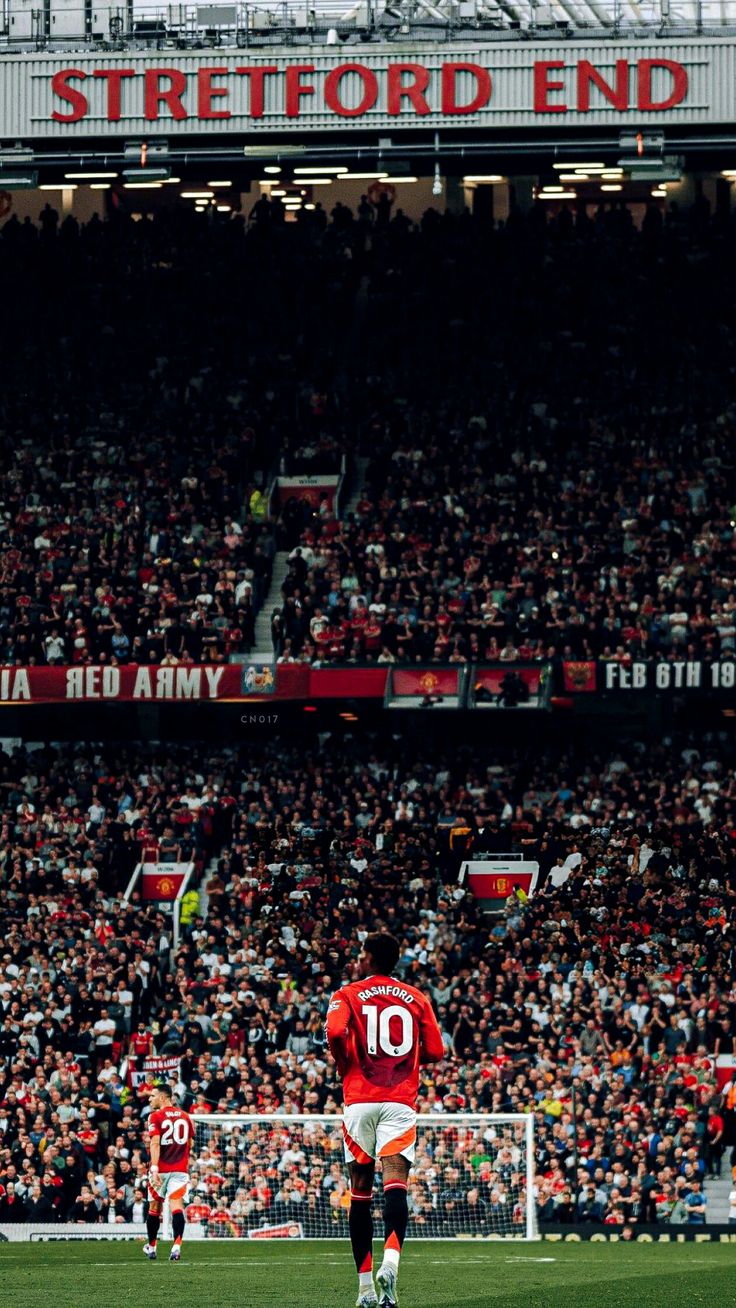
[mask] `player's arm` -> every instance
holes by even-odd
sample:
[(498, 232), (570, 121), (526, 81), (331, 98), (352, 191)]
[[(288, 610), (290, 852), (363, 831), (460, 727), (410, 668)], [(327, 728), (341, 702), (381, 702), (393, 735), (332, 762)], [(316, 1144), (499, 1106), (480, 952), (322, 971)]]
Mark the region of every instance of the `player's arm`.
[(445, 1058), (446, 1054), (443, 1037), (431, 1003), (426, 999), (422, 1008), (420, 1023), (420, 1064), (427, 1064), (440, 1061)]
[(149, 1133), (150, 1137), (149, 1146), (149, 1154), (150, 1158), (149, 1173), (158, 1174), (160, 1159), (161, 1142), (160, 1135), (160, 1125), (158, 1121), (154, 1121), (152, 1117), (149, 1121)]
[(326, 1026), (327, 1041), (330, 1052), (337, 1066), (338, 1072), (343, 1077), (349, 1065), (349, 1050), (351, 1010), (341, 992), (337, 992), (332, 998), (328, 1007)]

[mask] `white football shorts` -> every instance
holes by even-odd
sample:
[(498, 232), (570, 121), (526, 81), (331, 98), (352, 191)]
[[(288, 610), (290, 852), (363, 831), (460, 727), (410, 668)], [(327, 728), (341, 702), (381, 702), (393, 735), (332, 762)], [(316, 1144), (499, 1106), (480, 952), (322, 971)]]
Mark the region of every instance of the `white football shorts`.
[(343, 1113), (343, 1128), (345, 1160), (368, 1163), (380, 1158), (402, 1154), (411, 1164), (415, 1155), (417, 1116), (415, 1110), (402, 1103), (384, 1101), (357, 1103), (345, 1107)]
[(188, 1173), (172, 1171), (170, 1172), (160, 1172), (156, 1180), (155, 1190), (149, 1177), (149, 1198), (156, 1198), (163, 1202), (166, 1198), (170, 1200), (184, 1199), (186, 1192), (189, 1188), (190, 1183)]

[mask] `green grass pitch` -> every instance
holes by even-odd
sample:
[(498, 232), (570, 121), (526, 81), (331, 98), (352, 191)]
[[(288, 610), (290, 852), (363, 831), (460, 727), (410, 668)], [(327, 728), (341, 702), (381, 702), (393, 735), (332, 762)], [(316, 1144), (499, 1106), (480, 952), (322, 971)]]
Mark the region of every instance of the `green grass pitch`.
[[(168, 1244), (159, 1244), (159, 1260), (151, 1265), (143, 1256), (141, 1243), (81, 1242), (0, 1245), (0, 1280), (2, 1303), (19, 1308), (252, 1308), (352, 1308), (356, 1297), (356, 1279), (347, 1243), (257, 1242), (190, 1242), (179, 1265), (168, 1263)], [(518, 1308), (725, 1308), (736, 1300), (736, 1246), (725, 1244), (637, 1245), (573, 1244), (427, 1244), (407, 1245), (402, 1262), (399, 1286), (400, 1308)]]

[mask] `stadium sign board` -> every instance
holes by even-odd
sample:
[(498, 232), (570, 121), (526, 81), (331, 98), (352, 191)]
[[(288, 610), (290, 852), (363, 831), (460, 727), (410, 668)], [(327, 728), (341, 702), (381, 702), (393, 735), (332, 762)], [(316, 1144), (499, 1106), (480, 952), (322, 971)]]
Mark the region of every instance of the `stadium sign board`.
[[(389, 684), (394, 703), (417, 703), (428, 696), (454, 703), (455, 708), (484, 707), (477, 693), (485, 687), (494, 703), (509, 671), (517, 673), (530, 687), (530, 707), (539, 697), (540, 679), (548, 665), (513, 663), (414, 666), (371, 664), (363, 667), (337, 663), (333, 666), (313, 667), (306, 663), (274, 664), (250, 657), (244, 664), (119, 665), (92, 664), (48, 667), (0, 667), (0, 705), (119, 703), (180, 704), (276, 700), (331, 699), (385, 699)], [(736, 659), (727, 658), (716, 661), (669, 659), (646, 661), (564, 661), (561, 669), (564, 694), (579, 696), (609, 693), (689, 694), (710, 693), (732, 699), (736, 691)]]
[(351, 51), (351, 59), (333, 50), (300, 55), (281, 51), (159, 51), (56, 55), (28, 53), (3, 57), (3, 92), (0, 98), (0, 137), (15, 140), (53, 139), (67, 143), (85, 138), (121, 138), (153, 130), (170, 138), (195, 134), (218, 138), (337, 131), (354, 136), (357, 129), (407, 129), (448, 127), (499, 129), (611, 126), (628, 128), (728, 124), (736, 118), (736, 38), (659, 39), (656, 43), (624, 37), (617, 41), (556, 41), (553, 48), (541, 41), (491, 43), (451, 42), (440, 45), (418, 42)]
[[(654, 1243), (663, 1244), (692, 1242), (699, 1243), (736, 1243), (736, 1229), (723, 1224), (676, 1226), (662, 1224), (631, 1228), (631, 1236), (623, 1235), (623, 1229), (589, 1224), (582, 1224), (573, 1228), (569, 1226), (541, 1229), (539, 1240), (549, 1243), (578, 1243), (586, 1241), (602, 1243)], [(146, 1226), (141, 1223), (106, 1224), (96, 1223), (85, 1226), (75, 1223), (38, 1224), (30, 1227), (26, 1224), (0, 1224), (0, 1240), (8, 1242), (67, 1241), (143, 1240), (146, 1236)], [(195, 1222), (188, 1226), (187, 1239), (196, 1240), (212, 1239), (212, 1234), (205, 1224)], [(504, 1238), (499, 1235), (485, 1236), (468, 1238), (461, 1236), (454, 1237), (459, 1242), (475, 1245), (482, 1243), (498, 1243)], [(227, 1230), (226, 1238), (232, 1239), (232, 1230), (223, 1223)], [(252, 1238), (249, 1232), (244, 1238)]]
[(36, 1224), (16, 1223), (0, 1224), (0, 1239), (10, 1242), (83, 1240), (88, 1241), (113, 1240), (140, 1240), (146, 1238), (147, 1232), (145, 1223), (91, 1223), (86, 1226), (79, 1223), (40, 1223)]
[(609, 691), (621, 692), (680, 693), (703, 691), (733, 691), (736, 687), (736, 662), (732, 657), (710, 662), (677, 658), (657, 660), (632, 660), (566, 661), (563, 665), (563, 678), (565, 691), (573, 694)]
[(141, 1093), (151, 1086), (156, 1078), (162, 1078), (169, 1081), (180, 1079), (181, 1059), (179, 1055), (150, 1055), (145, 1057), (140, 1064), (134, 1055), (130, 1055), (128, 1061), (128, 1084), (137, 1093)]
[(291, 477), (279, 476), (276, 480), (274, 488), (274, 497), (277, 505), (282, 507), (292, 498), (309, 505), (318, 511), (322, 502), (330, 513), (336, 512), (336, 503), (342, 478), (338, 475), (325, 475), (319, 476), (301, 475)]
[(142, 864), (141, 897), (144, 902), (174, 902), (182, 889), (185, 878), (192, 869), (192, 863), (155, 862)]
[(486, 857), (465, 861), (461, 864), (459, 879), (462, 884), (466, 876), (470, 890), (485, 912), (501, 912), (509, 896), (516, 894), (523, 902), (532, 895), (537, 885), (540, 864), (536, 861), (518, 860), (511, 858)]

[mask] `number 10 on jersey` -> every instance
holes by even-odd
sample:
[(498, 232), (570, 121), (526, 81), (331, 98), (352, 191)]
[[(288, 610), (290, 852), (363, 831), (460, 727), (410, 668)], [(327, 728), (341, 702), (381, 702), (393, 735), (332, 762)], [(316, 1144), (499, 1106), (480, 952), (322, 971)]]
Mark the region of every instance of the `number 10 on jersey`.
[[(391, 1005), (379, 1010), (378, 1005), (364, 1004), (361, 1011), (366, 1020), (366, 1046), (369, 1054), (375, 1056), (381, 1053), (388, 1056), (397, 1058), (406, 1055), (414, 1044), (414, 1025), (412, 1016), (405, 1008), (398, 1005)], [(397, 1045), (392, 1039), (391, 1030), (391, 1019), (395, 1019), (401, 1024), (401, 1037)]]

